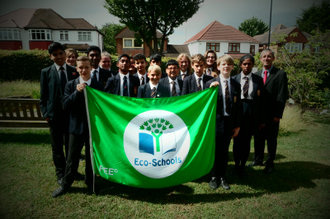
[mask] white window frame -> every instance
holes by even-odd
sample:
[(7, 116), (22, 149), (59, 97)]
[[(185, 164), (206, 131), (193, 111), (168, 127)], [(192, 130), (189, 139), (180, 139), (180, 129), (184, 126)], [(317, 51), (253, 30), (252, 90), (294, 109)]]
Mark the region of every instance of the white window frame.
[(69, 41), (69, 32), (67, 31), (60, 31), (60, 41)]
[(287, 43), (286, 42), (285, 47), (288, 51), (290, 53), (301, 52), (303, 47), (303, 43)]
[[(135, 43), (136, 38), (123, 38), (123, 48), (143, 48), (143, 41), (141, 45), (142, 46), (136, 46)], [(125, 40), (131, 41), (132, 45), (131, 47), (127, 46), (125, 46)]]
[(21, 40), (21, 30), (17, 29), (4, 28), (0, 28), (0, 40), (6, 40), (10, 41), (15, 40)]
[(29, 39), (32, 40), (37, 40), (35, 41), (42, 40), (52, 40), (52, 34), (51, 30), (43, 29), (30, 29), (29, 32)]
[(79, 31), (78, 34), (78, 41), (92, 41), (92, 36), (91, 31)]

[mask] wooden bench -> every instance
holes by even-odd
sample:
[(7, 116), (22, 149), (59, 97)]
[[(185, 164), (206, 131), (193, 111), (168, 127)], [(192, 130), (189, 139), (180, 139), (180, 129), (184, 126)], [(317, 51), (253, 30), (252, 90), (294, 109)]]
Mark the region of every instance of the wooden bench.
[(48, 128), (49, 126), (47, 122), (43, 119), (39, 104), (39, 99), (29, 99), (7, 98), (0, 98), (0, 127), (5, 128)]

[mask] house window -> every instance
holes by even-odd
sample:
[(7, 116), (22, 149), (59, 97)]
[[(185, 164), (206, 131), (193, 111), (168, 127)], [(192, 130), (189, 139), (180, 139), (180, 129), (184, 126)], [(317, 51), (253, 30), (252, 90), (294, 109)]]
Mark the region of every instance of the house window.
[(286, 51), (287, 49), (290, 53), (301, 52), (302, 50), (303, 44), (301, 43), (286, 43), (285, 45)]
[(229, 43), (228, 53), (229, 52), (240, 52), (240, 43)]
[(69, 39), (68, 31), (60, 31), (60, 40), (64, 40), (68, 41)]
[(51, 31), (49, 30), (29, 30), (30, 41), (31, 40), (51, 40)]
[(255, 45), (250, 45), (250, 54), (255, 54)]
[(206, 50), (212, 49), (213, 50), (216, 52), (220, 52), (220, 43), (207, 43), (206, 46)]
[(21, 34), (20, 30), (12, 29), (0, 29), (0, 40), (21, 40)]
[(132, 38), (124, 38), (123, 41), (123, 47), (126, 48), (142, 48), (143, 44), (144, 43), (138, 43), (138, 41), (136, 39)]
[(91, 32), (78, 32), (78, 40), (81, 41), (89, 41), (93, 40), (91, 38)]

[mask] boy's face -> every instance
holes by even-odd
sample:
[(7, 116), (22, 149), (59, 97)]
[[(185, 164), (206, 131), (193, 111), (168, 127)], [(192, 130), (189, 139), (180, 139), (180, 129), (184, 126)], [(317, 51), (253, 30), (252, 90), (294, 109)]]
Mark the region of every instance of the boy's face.
[(192, 66), (197, 76), (200, 77), (202, 76), (204, 70), (205, 64), (204, 62), (194, 62)]
[(76, 68), (80, 75), (83, 80), (86, 81), (90, 79), (91, 65), (89, 61), (77, 61), (77, 65)]
[(135, 63), (134, 65), (138, 72), (142, 75), (144, 75), (146, 73), (146, 69), (147, 63), (144, 59), (139, 59), (134, 61)]
[(101, 59), (100, 64), (101, 68), (105, 69), (107, 70), (111, 68), (111, 59), (109, 57), (105, 56), (104, 55)]
[(240, 67), (242, 68), (242, 71), (244, 75), (248, 75), (252, 70), (253, 66), (253, 62), (249, 59), (245, 59), (242, 63)]
[(214, 64), (215, 60), (215, 54), (211, 52), (209, 54), (208, 52), (206, 59), (206, 63), (208, 66), (212, 66)]
[(234, 65), (231, 65), (224, 61), (221, 61), (220, 66), (219, 64), (218, 68), (223, 76), (225, 78), (231, 77), (230, 76), (230, 74), (234, 67)]
[(75, 66), (76, 64), (76, 56), (73, 54), (71, 54), (66, 57), (66, 62), (68, 65)]
[(54, 51), (50, 54), (50, 56), (51, 60), (55, 62), (57, 65), (62, 66), (65, 64), (66, 60), (66, 55), (65, 51), (58, 49)]
[(160, 62), (156, 62), (154, 59), (150, 61), (150, 65), (152, 66), (153, 65), (159, 65), (157, 66), (161, 67), (161, 62), (159, 61)]
[(117, 62), (117, 67), (120, 69), (121, 73), (126, 74), (127, 74), (130, 67), (130, 59), (124, 56)]
[(174, 80), (176, 79), (179, 74), (179, 69), (177, 65), (170, 65), (166, 68), (166, 72), (171, 79)]
[(187, 57), (182, 57), (179, 62), (180, 69), (182, 72), (186, 72), (188, 68), (188, 64), (189, 64)]
[(271, 51), (263, 51), (261, 55), (260, 60), (265, 68), (268, 69), (272, 66), (272, 64), (275, 59), (275, 58), (272, 53)]
[(92, 50), (88, 55), (88, 56), (91, 60), (92, 62), (92, 66), (95, 68), (97, 68), (100, 62), (101, 57), (100, 53), (96, 50)]
[(147, 72), (149, 73), (147, 74), (150, 81), (153, 85), (157, 85), (161, 77), (161, 74), (160, 74), (155, 71), (149, 71), (151, 72)]

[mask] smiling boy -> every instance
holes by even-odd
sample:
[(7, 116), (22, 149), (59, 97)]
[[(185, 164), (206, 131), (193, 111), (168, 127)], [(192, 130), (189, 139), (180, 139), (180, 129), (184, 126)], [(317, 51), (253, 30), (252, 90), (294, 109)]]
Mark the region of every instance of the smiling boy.
[(143, 54), (139, 53), (133, 57), (134, 61), (134, 66), (137, 70), (137, 72), (132, 76), (139, 78), (140, 84), (141, 85), (143, 85), (149, 82), (149, 78), (147, 76), (146, 72), (146, 68), (148, 64), (148, 63), (145, 56)]

